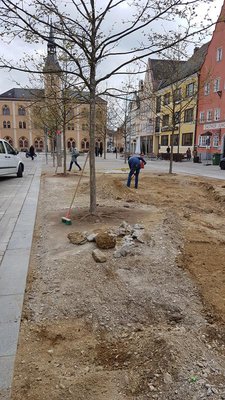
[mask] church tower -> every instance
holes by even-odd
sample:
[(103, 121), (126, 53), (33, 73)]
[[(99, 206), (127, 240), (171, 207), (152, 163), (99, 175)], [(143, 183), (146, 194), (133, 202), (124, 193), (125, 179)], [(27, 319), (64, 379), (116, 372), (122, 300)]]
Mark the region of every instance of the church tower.
[(48, 41), (47, 46), (47, 56), (45, 60), (45, 64), (43, 70), (44, 75), (45, 79), (45, 96), (52, 95), (56, 95), (57, 92), (61, 91), (61, 75), (62, 71), (58, 61), (57, 58), (56, 45), (53, 34), (53, 27), (51, 22), (50, 27), (50, 32)]
[(52, 150), (56, 148), (57, 154), (57, 165), (60, 166), (62, 161), (61, 158), (62, 138), (61, 131), (61, 125), (62, 123), (60, 110), (62, 103), (62, 70), (57, 59), (57, 55), (55, 39), (54, 40), (52, 21), (50, 27), (50, 32), (47, 44), (47, 56), (45, 60), (45, 64), (43, 69), (44, 79), (44, 84), (46, 119), (46, 128), (50, 142), (50, 146)]

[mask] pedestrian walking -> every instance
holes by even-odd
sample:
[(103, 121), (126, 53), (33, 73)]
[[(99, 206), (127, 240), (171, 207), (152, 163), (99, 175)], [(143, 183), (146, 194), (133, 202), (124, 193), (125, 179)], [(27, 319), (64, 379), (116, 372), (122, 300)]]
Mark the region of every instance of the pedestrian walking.
[(34, 147), (35, 146), (31, 145), (29, 150), (29, 154), (32, 159), (33, 160), (34, 160), (35, 150), (34, 151)]
[(128, 162), (130, 170), (127, 181), (127, 187), (130, 187), (132, 177), (135, 176), (135, 189), (139, 188), (138, 187), (138, 181), (139, 177), (140, 169), (143, 168), (146, 163), (146, 162), (143, 157), (135, 155), (128, 158)]
[(170, 153), (170, 147), (168, 146), (166, 150), (169, 155)]
[(103, 147), (102, 143), (100, 143), (99, 152), (100, 157), (102, 157), (103, 151)]
[(73, 163), (75, 163), (75, 164), (79, 169), (80, 170), (82, 169), (78, 163), (77, 162), (77, 157), (79, 156), (79, 152), (77, 148), (76, 149), (75, 144), (74, 142), (72, 143), (71, 158), (70, 165), (68, 171), (71, 171)]

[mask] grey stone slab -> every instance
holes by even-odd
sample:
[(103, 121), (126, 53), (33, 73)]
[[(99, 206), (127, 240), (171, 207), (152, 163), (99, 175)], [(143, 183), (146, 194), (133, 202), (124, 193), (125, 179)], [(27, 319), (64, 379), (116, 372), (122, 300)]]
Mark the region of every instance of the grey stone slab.
[(33, 229), (27, 229), (29, 230), (19, 231), (15, 230), (12, 235), (9, 242), (8, 247), (9, 251), (11, 248), (12, 250), (19, 249), (28, 249), (31, 247), (33, 234)]
[[(12, 383), (13, 373), (15, 358), (15, 356), (8, 356), (6, 357), (0, 357), (0, 399), (9, 399), (6, 396), (10, 394), (10, 390)], [(2, 393), (6, 397), (1, 397)]]
[(4, 242), (0, 242), (0, 252), (2, 256), (6, 250), (7, 246), (8, 243), (6, 242), (2, 243)]
[(12, 356), (16, 354), (18, 338), (19, 334), (20, 321), (17, 322), (1, 323), (0, 324), (0, 357), (5, 356)]
[(18, 220), (16, 225), (14, 229), (14, 232), (21, 232), (25, 231), (30, 232), (28, 231), (33, 231), (35, 220), (33, 217), (33, 214), (32, 216), (27, 213), (26, 215), (20, 216), (20, 219)]
[(16, 250), (7, 250), (3, 258), (0, 269), (0, 295), (17, 294), (23, 294), (24, 292), (26, 281), (27, 272), (29, 263), (30, 251), (29, 249), (18, 249)]
[(3, 243), (8, 242), (11, 236), (15, 226), (16, 225), (17, 217), (7, 217), (7, 216), (1, 221), (0, 232), (0, 239), (1, 243)]
[(0, 323), (16, 322), (20, 321), (23, 303), (23, 296), (22, 294), (20, 295), (10, 295), (0, 296)]

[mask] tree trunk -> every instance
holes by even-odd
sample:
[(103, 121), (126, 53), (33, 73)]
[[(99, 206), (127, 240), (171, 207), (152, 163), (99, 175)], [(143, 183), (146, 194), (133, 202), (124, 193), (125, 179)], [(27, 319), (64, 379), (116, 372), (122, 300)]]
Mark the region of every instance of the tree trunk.
[(66, 162), (66, 154), (67, 156), (66, 152), (67, 148), (66, 150), (66, 137), (65, 128), (65, 124), (63, 121), (63, 134), (62, 132), (63, 136), (63, 172), (65, 176), (66, 174), (67, 167)]
[(169, 170), (169, 174), (172, 174), (173, 162), (173, 154), (174, 142), (173, 144), (174, 140), (174, 134), (175, 128), (174, 125), (172, 129), (171, 140), (171, 146), (170, 161)]
[(96, 185), (95, 164), (95, 132), (96, 102), (96, 90), (95, 86), (93, 86), (90, 91), (90, 144), (89, 160), (90, 172), (90, 213), (93, 214), (96, 212)]

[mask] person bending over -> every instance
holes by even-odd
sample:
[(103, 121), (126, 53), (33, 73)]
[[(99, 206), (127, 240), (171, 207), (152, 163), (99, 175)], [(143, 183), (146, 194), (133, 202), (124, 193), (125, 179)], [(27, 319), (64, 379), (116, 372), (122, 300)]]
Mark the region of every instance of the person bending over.
[(146, 161), (142, 158), (144, 157), (134, 155), (134, 156), (129, 157), (128, 162), (130, 170), (127, 181), (127, 187), (130, 187), (132, 176), (135, 175), (135, 187), (137, 190), (138, 186), (138, 181), (140, 170), (142, 166), (142, 162), (144, 166), (146, 163)]

